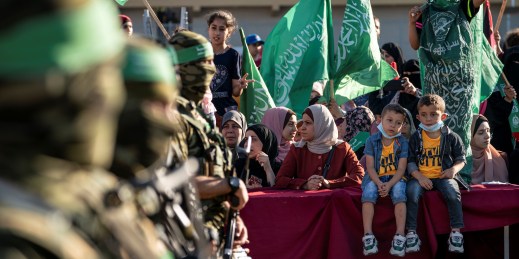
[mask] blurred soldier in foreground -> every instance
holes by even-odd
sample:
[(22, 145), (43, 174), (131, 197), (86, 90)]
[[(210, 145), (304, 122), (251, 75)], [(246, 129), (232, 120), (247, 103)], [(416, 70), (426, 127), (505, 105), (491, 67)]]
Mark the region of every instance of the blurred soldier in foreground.
[(185, 170), (167, 170), (167, 155), (171, 145), (170, 138), (179, 133), (178, 121), (179, 117), (175, 102), (178, 92), (174, 71), (172, 67), (173, 61), (170, 54), (176, 62), (175, 51), (170, 49), (169, 53), (151, 41), (134, 38), (128, 43), (123, 70), (123, 75), (127, 92), (127, 99), (123, 108), (119, 121), (115, 153), (111, 171), (123, 178), (132, 181), (138, 189), (138, 199), (144, 212), (152, 218), (161, 234), (164, 242), (177, 258), (207, 258), (209, 253), (208, 240), (204, 232), (202, 212), (199, 204), (198, 195), (195, 187), (189, 179), (196, 174), (195, 168), (185, 168), (192, 172), (187, 176)]
[(112, 159), (116, 118), (122, 105), (124, 93), (122, 88), (119, 63), (124, 45), (124, 37), (119, 28), (116, 11), (112, 2), (103, 0), (69, 1), (56, 1), (48, 0), (30, 4), (12, 0), (2, 1), (0, 12), (0, 156), (0, 223), (0, 258), (167, 258), (168, 254), (157, 249), (153, 231), (148, 231), (147, 219), (140, 217), (134, 202), (133, 190), (130, 185), (120, 183), (116, 177), (104, 170)]
[[(180, 150), (174, 153), (179, 154), (172, 162), (177, 163), (184, 160), (189, 156), (198, 158), (202, 168), (195, 180), (198, 188), (204, 212), (206, 226), (210, 233), (213, 245), (214, 254), (221, 254), (222, 241), (225, 221), (229, 206), (227, 201), (230, 196), (235, 196), (239, 201), (231, 206), (236, 210), (241, 210), (248, 200), (248, 194), (244, 183), (238, 178), (233, 176), (232, 155), (226, 147), (223, 136), (214, 129), (200, 110), (200, 103), (207, 89), (216, 70), (213, 61), (213, 54), (211, 45), (204, 36), (188, 31), (181, 31), (173, 36), (169, 42), (174, 48), (177, 54), (179, 62), (179, 72), (182, 82), (181, 96), (177, 100), (177, 108), (182, 117), (181, 122), (182, 134), (174, 135), (172, 147), (180, 146)], [(235, 244), (240, 245), (248, 243), (247, 232), (242, 220), (238, 216)]]

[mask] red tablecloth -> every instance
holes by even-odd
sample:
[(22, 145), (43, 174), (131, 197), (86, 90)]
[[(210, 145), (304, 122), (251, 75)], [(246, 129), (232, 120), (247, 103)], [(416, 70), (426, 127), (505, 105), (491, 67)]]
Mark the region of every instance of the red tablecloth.
[[(351, 187), (343, 189), (312, 191), (261, 189), (250, 192), (250, 201), (241, 213), (249, 232), (251, 255), (254, 259), (261, 258), (363, 258), (361, 237), (363, 232), (360, 196), (361, 188)], [(462, 191), (462, 200), (464, 213), (465, 227), (462, 231), (471, 231), (491, 229), (519, 223), (519, 185), (477, 185), (470, 192)], [(418, 217), (418, 232), (423, 244), (420, 252), (406, 255), (406, 258), (433, 258), (438, 250), (437, 234), (447, 234), (450, 229), (446, 206), (439, 192), (431, 191), (424, 195)], [(392, 202), (389, 198), (381, 198), (376, 205), (373, 228), (379, 243), (379, 252), (375, 258), (396, 258), (389, 255), (390, 244), (396, 229)], [(465, 250), (472, 249), (465, 244)]]

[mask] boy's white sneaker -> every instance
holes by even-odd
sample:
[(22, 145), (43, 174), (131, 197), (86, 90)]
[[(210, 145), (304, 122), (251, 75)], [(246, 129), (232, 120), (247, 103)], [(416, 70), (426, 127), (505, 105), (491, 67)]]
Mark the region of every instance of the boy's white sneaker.
[(408, 253), (416, 252), (420, 251), (420, 248), (421, 242), (418, 236), (414, 231), (411, 231), (407, 233), (406, 238), (406, 247), (405, 252)]
[(390, 251), (390, 254), (393, 255), (401, 257), (405, 256), (406, 248), (406, 237), (403, 236), (399, 234), (396, 234), (393, 239)]
[(363, 254), (366, 256), (370, 255), (375, 254), (378, 252), (377, 241), (374, 235), (372, 234), (367, 234), (362, 238), (363, 246)]
[(460, 232), (456, 231), (452, 231), (448, 240), (449, 247), (449, 251), (452, 252), (459, 253), (463, 253), (464, 251), (463, 243), (464, 243), (463, 235)]

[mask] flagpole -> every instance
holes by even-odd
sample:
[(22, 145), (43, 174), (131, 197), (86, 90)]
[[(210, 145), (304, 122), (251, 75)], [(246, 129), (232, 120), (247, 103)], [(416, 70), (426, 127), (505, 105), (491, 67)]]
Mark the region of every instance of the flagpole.
[(494, 28), (494, 32), (499, 30), (499, 29), (504, 12), (506, 8), (507, 0), (503, 0), (498, 17), (496, 21), (496, 24)]
[(162, 32), (167, 40), (169, 40), (171, 36), (168, 33), (161, 22), (160, 21), (156, 15), (154, 11), (150, 5), (147, 0), (143, 0), (143, 2), (146, 7), (149, 11), (151, 15)]
[(334, 90), (334, 81), (332, 78), (329, 82), (330, 100), (331, 99), (335, 99)]

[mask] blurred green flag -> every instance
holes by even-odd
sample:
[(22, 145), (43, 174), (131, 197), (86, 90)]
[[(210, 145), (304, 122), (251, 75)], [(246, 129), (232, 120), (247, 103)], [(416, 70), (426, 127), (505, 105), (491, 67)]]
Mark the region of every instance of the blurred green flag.
[(387, 82), (398, 75), (396, 71), (386, 62), (380, 58), (381, 56), (374, 24), (374, 20), (369, 0), (348, 0), (345, 9), (338, 44), (337, 55), (335, 61), (337, 70), (334, 76), (335, 86), (335, 99), (340, 105), (346, 101), (367, 93), (377, 90), (384, 86)]
[(261, 69), (262, 76), (276, 105), (291, 108), (299, 117), (308, 105), (309, 98), (313, 83), (318, 80), (329, 79), (334, 70), (332, 61), (334, 52), (333, 33), (333, 27), (331, 13), (331, 0), (301, 0), (290, 9), (281, 19), (269, 35), (264, 46)]
[(240, 112), (244, 114), (248, 124), (253, 124), (260, 123), (266, 110), (275, 107), (275, 105), (262, 77), (254, 62), (254, 60), (249, 51), (245, 40), (245, 36), (242, 28), (239, 29), (243, 47), (243, 54), (242, 69), (243, 73), (248, 73), (250, 79), (256, 80), (246, 88), (248, 89), (244, 89), (243, 93), (240, 98)]
[(119, 5), (124, 6), (127, 2), (129, 0), (115, 0)]
[(482, 102), (490, 96), (495, 88), (495, 86), (499, 84), (500, 76), (502, 72), (503, 66), (502, 62), (499, 59), (490, 45), (484, 34), (484, 19), (485, 13), (481, 11), (471, 20), (470, 25), (474, 41), (474, 59), (472, 62), (473, 66), (481, 69), (476, 69), (476, 73), (479, 73), (481, 80), (477, 81), (475, 86), (473, 87), (474, 91), (474, 98), (472, 106), (472, 113), (478, 113), (479, 111), (481, 101)]

